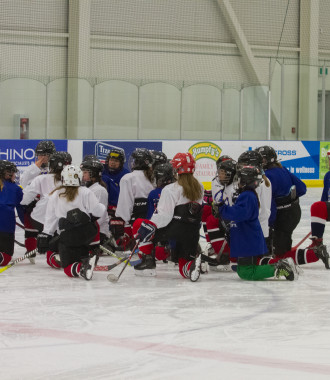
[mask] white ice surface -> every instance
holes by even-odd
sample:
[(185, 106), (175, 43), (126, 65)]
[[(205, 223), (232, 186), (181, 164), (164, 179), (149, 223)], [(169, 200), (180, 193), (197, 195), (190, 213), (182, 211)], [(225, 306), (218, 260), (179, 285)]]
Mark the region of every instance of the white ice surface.
[[(158, 274), (156, 278), (135, 277), (133, 268), (128, 267), (116, 285), (106, 280), (107, 272), (95, 272), (92, 281), (67, 278), (62, 271), (52, 269), (45, 264), (45, 255), (38, 255), (36, 265), (31, 265), (27, 260), (0, 274), (1, 297), (0, 326), (1, 335), (0, 348), (1, 367), (0, 380), (15, 379), (187, 379), (326, 379), (330, 379), (330, 273), (321, 262), (303, 266), (304, 272), (296, 282), (270, 280), (257, 282), (240, 281), (236, 273), (211, 272), (202, 276), (196, 284), (182, 278), (172, 264), (160, 263), (157, 268)], [(309, 207), (313, 202), (320, 199), (321, 189), (312, 187), (302, 201), (303, 218), (294, 235), (294, 244), (304, 237), (310, 229)], [(15, 258), (24, 254), (25, 250), (15, 245)], [(23, 232), (17, 228), (16, 240), (23, 241)], [(114, 262), (111, 258), (101, 257), (99, 264)], [(329, 242), (327, 225), (324, 241)], [(118, 274), (120, 266), (113, 271)]]

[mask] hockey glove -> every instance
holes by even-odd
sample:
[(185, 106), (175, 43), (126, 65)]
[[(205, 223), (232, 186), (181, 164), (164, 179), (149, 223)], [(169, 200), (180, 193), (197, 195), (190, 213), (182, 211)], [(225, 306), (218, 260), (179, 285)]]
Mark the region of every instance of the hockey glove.
[(119, 217), (112, 217), (110, 221), (110, 230), (112, 234), (116, 240), (120, 237), (124, 235), (125, 231), (124, 228), (125, 223), (123, 219)]
[(213, 201), (212, 192), (211, 190), (204, 190), (203, 203), (204, 204), (211, 206)]
[(152, 240), (155, 234), (157, 228), (155, 224), (149, 220), (147, 220), (142, 222), (140, 227), (137, 232), (136, 239), (143, 243), (148, 242)]
[(40, 233), (37, 237), (37, 248), (39, 253), (41, 254), (45, 254), (49, 248), (49, 243), (52, 237), (53, 236), (44, 233)]

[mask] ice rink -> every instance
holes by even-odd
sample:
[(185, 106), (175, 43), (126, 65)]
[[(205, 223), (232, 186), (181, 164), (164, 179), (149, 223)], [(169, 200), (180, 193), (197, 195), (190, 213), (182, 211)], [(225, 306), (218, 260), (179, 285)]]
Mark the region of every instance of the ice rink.
[[(95, 272), (92, 281), (67, 278), (63, 272), (47, 266), (44, 255), (38, 255), (35, 266), (27, 260), (0, 274), (2, 301), (0, 324), (1, 334), (1, 380), (92, 379), (255, 379), (330, 379), (330, 273), (321, 262), (304, 266), (302, 274), (297, 282), (271, 280), (258, 282), (241, 281), (236, 273), (210, 272), (201, 276), (197, 283), (182, 279), (174, 265), (161, 263), (157, 267), (157, 278), (137, 278), (130, 266), (115, 285), (106, 280), (107, 272)], [(310, 188), (302, 201), (303, 218), (294, 235), (294, 245), (310, 231), (309, 207), (313, 202), (320, 199), (321, 188)], [(111, 257), (101, 257), (99, 265), (115, 262)], [(24, 254), (25, 250), (16, 246), (14, 259)], [(23, 242), (23, 231), (17, 228), (16, 239)], [(327, 225), (324, 242), (330, 242)], [(113, 270), (119, 273), (121, 265)]]

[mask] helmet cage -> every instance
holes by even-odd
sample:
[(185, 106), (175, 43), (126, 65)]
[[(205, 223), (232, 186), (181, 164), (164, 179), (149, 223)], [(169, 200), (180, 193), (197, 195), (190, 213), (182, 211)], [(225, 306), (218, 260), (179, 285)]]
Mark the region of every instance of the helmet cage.
[[(231, 159), (227, 159), (223, 161), (222, 161), (218, 169), (218, 180), (219, 182), (222, 186), (229, 185), (234, 181), (234, 176), (235, 178), (236, 172), (237, 163), (235, 160)], [(220, 178), (220, 171), (224, 171), (225, 176), (224, 178)]]
[(156, 166), (154, 170), (154, 175), (157, 187), (163, 187), (175, 181), (175, 178), (172, 165), (169, 163), (164, 163)]
[(263, 179), (262, 178), (261, 170), (257, 167), (249, 165), (250, 166), (244, 166), (238, 169), (237, 172), (238, 184), (241, 189), (255, 189), (259, 186)]
[(152, 167), (153, 160), (152, 157), (151, 153), (148, 149), (144, 148), (137, 148), (130, 156), (128, 165), (131, 171), (138, 170), (146, 170)]

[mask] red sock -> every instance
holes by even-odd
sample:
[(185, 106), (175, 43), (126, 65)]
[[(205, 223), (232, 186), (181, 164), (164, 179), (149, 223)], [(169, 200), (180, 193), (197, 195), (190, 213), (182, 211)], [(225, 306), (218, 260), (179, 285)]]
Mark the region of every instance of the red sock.
[(12, 257), (13, 256), (11, 256), (7, 254), (8, 253), (0, 252), (0, 266), (5, 266), (11, 261)]
[(79, 277), (79, 275), (81, 267), (81, 263), (76, 262), (64, 268), (64, 272), (67, 276), (72, 277)]
[(181, 258), (180, 258), (178, 262), (179, 266), (179, 271), (183, 278), (189, 278), (189, 274), (191, 265), (192, 265), (193, 261), (189, 261), (185, 259)]
[(27, 251), (29, 252), (37, 248), (37, 239), (33, 237), (30, 237), (25, 239), (25, 246)]
[(46, 256), (46, 260), (48, 265), (53, 268), (58, 269), (60, 269), (60, 267), (59, 263), (55, 260), (55, 256), (56, 252), (51, 251), (47, 251)]

